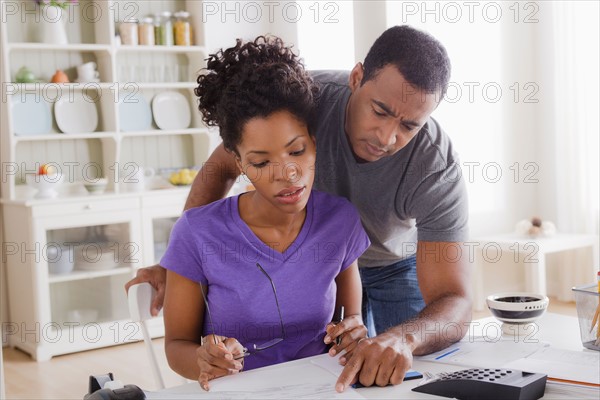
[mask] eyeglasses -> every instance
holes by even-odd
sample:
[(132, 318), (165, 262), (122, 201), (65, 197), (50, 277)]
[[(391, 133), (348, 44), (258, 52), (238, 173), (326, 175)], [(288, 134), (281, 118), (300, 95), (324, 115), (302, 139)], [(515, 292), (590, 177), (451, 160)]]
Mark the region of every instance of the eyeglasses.
[[(274, 283), (268, 274), (259, 263), (256, 263), (257, 268), (266, 276), (270, 283), (273, 291), (278, 313), (280, 319), (281, 335), (280, 337), (270, 340), (259, 345), (255, 344), (252, 345), (252, 349), (244, 348), (242, 354), (234, 359), (241, 359), (257, 352), (271, 348), (284, 340), (285, 336), (285, 330), (277, 295)], [(207, 299), (201, 285), (200, 284), (201, 291), (209, 321), (213, 329), (213, 335), (215, 325), (214, 325)], [(219, 343), (214, 335), (215, 345)]]

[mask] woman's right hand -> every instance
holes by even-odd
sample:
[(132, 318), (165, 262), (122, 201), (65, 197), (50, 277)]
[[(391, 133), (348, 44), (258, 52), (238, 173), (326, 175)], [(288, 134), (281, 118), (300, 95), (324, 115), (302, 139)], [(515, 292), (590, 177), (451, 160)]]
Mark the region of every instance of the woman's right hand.
[(243, 367), (243, 358), (236, 359), (244, 353), (244, 348), (237, 339), (216, 335), (209, 335), (204, 337), (203, 344), (196, 349), (197, 361), (200, 371), (198, 381), (203, 389), (209, 391), (208, 381), (222, 376), (234, 374), (240, 372)]

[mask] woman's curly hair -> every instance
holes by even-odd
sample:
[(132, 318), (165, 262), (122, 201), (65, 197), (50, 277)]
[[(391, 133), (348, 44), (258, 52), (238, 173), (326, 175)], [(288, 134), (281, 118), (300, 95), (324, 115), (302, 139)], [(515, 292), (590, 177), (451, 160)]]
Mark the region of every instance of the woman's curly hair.
[(198, 85), (194, 91), (199, 100), (199, 109), (203, 116), (203, 121), (209, 126), (219, 126), (225, 148), (237, 153), (236, 147), (241, 141), (241, 135), (244, 125), (251, 119), (257, 117), (265, 118), (277, 111), (287, 110), (302, 122), (306, 123), (310, 133), (313, 122), (315, 102), (318, 88), (304, 68), (302, 61), (292, 51), (290, 47), (286, 47), (280, 38), (272, 36), (258, 36), (255, 41), (244, 43), (238, 38), (235, 46), (210, 55), (207, 61), (207, 66), (197, 80)]

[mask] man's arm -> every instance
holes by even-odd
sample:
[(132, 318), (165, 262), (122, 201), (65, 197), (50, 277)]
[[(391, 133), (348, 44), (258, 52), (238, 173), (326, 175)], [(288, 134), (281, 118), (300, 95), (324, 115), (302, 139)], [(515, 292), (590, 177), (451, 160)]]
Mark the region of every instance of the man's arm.
[(382, 386), (401, 383), (407, 370), (412, 366), (412, 356), (428, 354), (442, 349), (461, 339), (467, 332), (471, 318), (472, 304), (470, 282), (471, 267), (467, 249), (460, 242), (425, 242), (419, 241), (417, 251), (417, 274), (419, 284), (426, 306), (416, 318), (394, 327), (372, 338), (361, 341), (350, 359), (346, 360), (346, 365), (336, 384), (336, 390), (341, 391), (350, 384), (359, 380), (365, 387), (375, 384)]
[[(467, 332), (472, 318), (471, 266), (468, 249), (458, 242), (424, 242), (420, 241), (417, 248), (417, 275), (419, 284), (426, 306), (414, 321), (401, 325), (402, 330), (391, 330), (396, 334), (410, 334), (411, 329), (415, 330), (414, 339), (413, 355), (424, 355), (441, 350), (462, 339)], [(430, 335), (434, 331), (437, 335)]]
[(214, 151), (209, 158), (204, 164), (194, 180), (187, 199), (184, 210), (208, 204), (225, 197), (240, 174), (236, 164), (234, 156), (230, 152), (226, 151), (222, 143)]
[[(204, 205), (220, 199), (224, 198), (239, 175), (239, 171), (236, 165), (234, 157), (231, 153), (227, 152), (221, 143), (213, 152), (201, 169), (195, 179), (190, 190), (185, 206), (184, 210)], [(162, 307), (164, 299), (166, 283), (166, 271), (159, 264), (148, 267), (138, 269), (135, 278), (126, 283), (125, 290), (128, 291), (129, 287), (139, 283), (148, 282), (157, 290), (157, 294), (151, 305), (151, 314), (156, 317)]]

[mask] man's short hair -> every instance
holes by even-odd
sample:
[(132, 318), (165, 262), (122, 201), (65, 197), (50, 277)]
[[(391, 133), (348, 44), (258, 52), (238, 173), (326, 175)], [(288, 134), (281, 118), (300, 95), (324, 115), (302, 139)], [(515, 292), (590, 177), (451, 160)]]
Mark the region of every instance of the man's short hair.
[(440, 101), (445, 95), (450, 77), (451, 65), (446, 50), (440, 42), (427, 33), (403, 24), (403, 26), (395, 26), (386, 30), (374, 43), (370, 49), (363, 63), (364, 71), (361, 85), (372, 79), (374, 79), (380, 70), (388, 65), (394, 65), (409, 83), (428, 93), (440, 93)]

